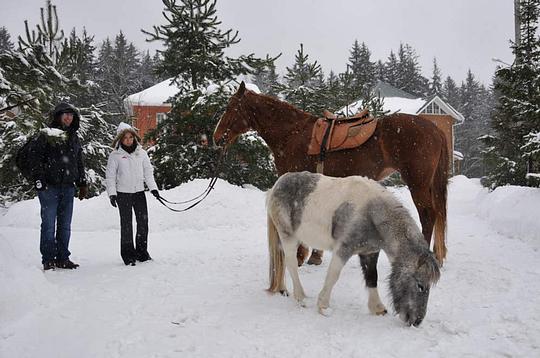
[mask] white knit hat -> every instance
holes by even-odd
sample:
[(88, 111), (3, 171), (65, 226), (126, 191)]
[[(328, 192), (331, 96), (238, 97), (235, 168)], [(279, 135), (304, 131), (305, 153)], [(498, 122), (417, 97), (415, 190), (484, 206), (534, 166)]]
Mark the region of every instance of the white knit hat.
[(120, 140), (125, 132), (131, 132), (136, 139), (138, 143), (141, 143), (141, 139), (137, 132), (135, 128), (124, 122), (122, 122), (118, 125), (117, 129), (117, 133), (116, 137), (113, 141), (112, 146), (114, 148), (118, 148)]
[(125, 130), (129, 130), (135, 132), (135, 129), (131, 126), (128, 124), (124, 122), (122, 122), (118, 125), (117, 130), (117, 135), (124, 131)]

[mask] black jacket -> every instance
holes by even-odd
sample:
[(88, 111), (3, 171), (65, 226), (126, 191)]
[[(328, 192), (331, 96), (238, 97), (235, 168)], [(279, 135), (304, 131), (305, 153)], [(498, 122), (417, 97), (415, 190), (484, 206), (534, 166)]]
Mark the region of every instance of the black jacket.
[[(54, 140), (45, 133), (41, 133), (37, 140), (35, 147), (33, 157), (32, 173), (34, 180), (40, 180), (48, 185), (75, 184), (80, 187), (86, 185), (82, 147), (77, 134), (80, 123), (80, 117), (78, 112), (75, 107), (67, 103), (61, 103), (55, 107), (52, 116), (52, 120), (49, 127), (65, 130), (67, 134), (67, 141), (62, 141)], [(61, 119), (60, 121), (61, 113), (71, 112), (75, 114), (71, 126), (66, 129), (62, 128)]]

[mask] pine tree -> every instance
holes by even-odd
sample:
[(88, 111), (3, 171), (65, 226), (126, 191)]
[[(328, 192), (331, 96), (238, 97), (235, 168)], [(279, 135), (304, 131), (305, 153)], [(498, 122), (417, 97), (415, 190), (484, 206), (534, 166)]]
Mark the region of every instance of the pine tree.
[(336, 76), (334, 72), (330, 71), (329, 75), (326, 81), (327, 94), (326, 101), (328, 109), (334, 112), (346, 105), (341, 95), (341, 85), (338, 76)]
[(316, 61), (312, 62), (309, 61), (309, 55), (304, 52), (303, 44), (300, 44), (300, 48), (295, 56), (295, 62), (292, 67), (287, 67), (284, 79), (285, 83), (284, 88), (281, 93), (284, 95), (286, 101), (307, 112), (316, 113), (319, 111), (322, 104), (318, 101), (315, 94), (320, 90), (318, 80), (319, 76), (322, 71), (321, 67)]
[(459, 91), (461, 96), (459, 110), (463, 114), (465, 121), (456, 127), (455, 136), (455, 148), (464, 154), (462, 169), (462, 173), (467, 176), (472, 177), (481, 177), (484, 173), (484, 164), (482, 154), (484, 147), (479, 138), (489, 132), (489, 112), (491, 108), (490, 93), (484, 86), (477, 81), (471, 71), (469, 70), (465, 81), (463, 82)]
[(354, 113), (349, 113), (348, 105), (359, 99), (354, 97), (353, 98), (352, 89), (354, 81), (348, 65), (346, 71), (338, 75), (339, 83), (339, 90), (338, 97), (341, 101), (342, 105), (340, 107), (345, 107), (345, 113), (340, 113), (340, 115), (350, 115)]
[(1, 54), (13, 49), (13, 44), (11, 41), (10, 35), (7, 29), (3, 26), (1, 27), (0, 28), (0, 54)]
[[(59, 30), (58, 18), (55, 6), (48, 2), (47, 7), (41, 9), (43, 23), (31, 32), (26, 21), (26, 38), (19, 37), (18, 48), (0, 55), (0, 98), (4, 98), (4, 107), (16, 109), (13, 115), (6, 111), (0, 112), (0, 151), (3, 156), (0, 166), (0, 178), (1, 196), (3, 200), (10, 201), (31, 197), (35, 194), (31, 186), (21, 177), (14, 164), (14, 158), (19, 148), (31, 137), (50, 122), (49, 113), (59, 101), (69, 101), (78, 106), (86, 106), (82, 99), (88, 94), (87, 88), (91, 86), (90, 76), (92, 59), (92, 49), (91, 38), (85, 35), (80, 39), (73, 31), (69, 39), (63, 39), (63, 31)], [(102, 150), (111, 138), (110, 130), (100, 122), (101, 111), (94, 107), (81, 108), (81, 131), (86, 133), (82, 139), (83, 149), (88, 157), (86, 164), (90, 175), (89, 179), (91, 193), (95, 193), (102, 189), (103, 173), (103, 164), (106, 160), (106, 153)], [(21, 183), (22, 187), (14, 188), (12, 186)]]
[(128, 96), (143, 90), (155, 84), (157, 80), (152, 74), (154, 65), (148, 54), (141, 59), (139, 52), (132, 43), (128, 41), (122, 31), (115, 37), (114, 42), (107, 38), (101, 45), (97, 61), (99, 67), (96, 80), (101, 89), (101, 102), (106, 103), (105, 109), (112, 114), (107, 116), (107, 120), (114, 124), (124, 121), (126, 116), (124, 103), (124, 99)]
[(142, 56), (140, 62), (140, 67), (139, 65), (138, 70), (139, 76), (135, 78), (137, 82), (137, 89), (140, 91), (148, 88), (160, 82), (155, 72), (156, 63), (154, 61), (153, 57), (151, 57), (149, 51), (146, 51)]
[(407, 44), (400, 44), (398, 55), (397, 87), (411, 94), (421, 97), (425, 97), (428, 92), (428, 85), (429, 81), (421, 75), (421, 68), (418, 62), (418, 56), (413, 48)]
[(384, 63), (380, 60), (378, 60), (375, 66), (375, 79), (379, 81), (387, 82), (386, 77), (386, 68)]
[(46, 4), (46, 8), (40, 8), (41, 16), (41, 24), (36, 25), (36, 29), (30, 31), (27, 20), (24, 21), (25, 27), (26, 38), (19, 37), (19, 48), (23, 50), (30, 48), (36, 45), (43, 45), (43, 50), (50, 58), (53, 63), (56, 63), (60, 52), (61, 42), (64, 38), (64, 34), (63, 30), (59, 29), (59, 24), (58, 17), (55, 5), (52, 5), (51, 0), (47, 0)]
[(488, 174), (483, 183), (492, 188), (508, 184), (519, 185), (540, 186), (538, 175), (540, 171), (540, 162), (536, 153), (537, 144), (536, 140), (537, 134), (540, 130), (540, 88), (540, 38), (538, 34), (538, 21), (540, 14), (540, 2), (536, 0), (521, 0), (520, 5), (520, 21), (519, 34), (520, 42), (513, 45), (512, 50), (515, 56), (514, 64), (508, 67), (500, 68), (496, 71), (494, 87), (497, 98), (497, 107), (492, 117), (493, 135), (484, 139), (489, 146), (485, 153), (485, 157), (488, 164)]
[(312, 113), (317, 114), (321, 114), (324, 110), (329, 108), (328, 105), (329, 94), (328, 91), (328, 85), (325, 79), (324, 72), (321, 70), (316, 77), (313, 82), (314, 94), (314, 99), (315, 105), (313, 108)]
[(267, 88), (266, 94), (273, 97), (277, 98), (282, 87), (282, 85), (280, 82), (279, 76), (277, 72), (276, 71), (276, 67), (274, 61), (272, 61), (266, 66), (268, 70), (266, 74), (266, 78)]
[(461, 104), (459, 90), (454, 80), (448, 75), (442, 87), (442, 98), (448, 103), (456, 109), (460, 108)]
[(350, 52), (349, 60), (348, 64), (351, 72), (352, 80), (352, 95), (355, 99), (359, 99), (365, 96), (375, 83), (375, 64), (370, 59), (371, 53), (365, 43), (359, 44), (356, 39)]
[(166, 19), (169, 24), (153, 27), (153, 32), (141, 30), (150, 37), (147, 41), (163, 41), (167, 49), (160, 52), (164, 59), (157, 67), (157, 72), (170, 77), (174, 77), (182, 92), (189, 89), (183, 83), (189, 83), (191, 88), (198, 88), (208, 85), (209, 77), (215, 82), (229, 80), (239, 74), (249, 74), (261, 61), (255, 58), (253, 54), (236, 58), (227, 57), (224, 53), (225, 49), (239, 42), (238, 31), (234, 32), (230, 29), (223, 32), (219, 27), (220, 23), (217, 19), (216, 12), (216, 0), (181, 0), (179, 4), (174, 0), (164, 0)]
[[(157, 75), (172, 79), (179, 88), (179, 92), (172, 102), (173, 106), (167, 118), (159, 123), (157, 128), (148, 135), (156, 143), (150, 152), (156, 168), (156, 179), (159, 185), (166, 188), (173, 187), (195, 178), (207, 178), (212, 176), (219, 149), (201, 143), (201, 138), (210, 138), (218, 120), (217, 114), (224, 108), (234, 89), (225, 83), (233, 80), (240, 75), (249, 75), (256, 69), (269, 64), (269, 61), (257, 59), (253, 54), (236, 58), (228, 57), (224, 54), (224, 50), (240, 41), (238, 34), (231, 29), (224, 31), (220, 30), (215, 7), (216, 0), (163, 0), (166, 25), (154, 26), (153, 32), (142, 30), (149, 36), (148, 41), (162, 41), (166, 48), (160, 52), (161, 61), (157, 64)], [(241, 138), (237, 144), (231, 147), (227, 160), (227, 165), (223, 167), (220, 177), (234, 183), (251, 183), (263, 189), (269, 182), (260, 178), (275, 178), (275, 173), (271, 169), (270, 153), (266, 146), (256, 141), (245, 141)]]
[(385, 64), (385, 82), (397, 88), (400, 84), (399, 81), (399, 76), (400, 69), (399, 62), (397, 57), (393, 51), (391, 51), (389, 56)]
[(442, 91), (442, 85), (441, 72), (437, 64), (437, 61), (435, 57), (433, 60), (433, 69), (432, 76), (431, 80), (429, 84), (429, 90), (428, 95), (430, 96), (437, 95), (441, 95)]
[(253, 84), (257, 85), (261, 92), (265, 94), (273, 97), (277, 97), (283, 86), (279, 82), (279, 75), (277, 74), (275, 65), (273, 61), (269, 64), (256, 69), (251, 77)]

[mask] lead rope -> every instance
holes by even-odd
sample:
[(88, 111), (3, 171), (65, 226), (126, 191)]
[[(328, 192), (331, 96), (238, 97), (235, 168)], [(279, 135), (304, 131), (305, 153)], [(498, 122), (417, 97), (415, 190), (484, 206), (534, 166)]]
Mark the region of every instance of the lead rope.
[[(183, 212), (188, 210), (194, 207), (203, 201), (209, 194), (213, 190), (218, 178), (220, 168), (226, 153), (226, 149), (222, 149), (221, 151), (214, 169), (214, 173), (206, 189), (199, 195), (189, 200), (177, 202), (170, 201), (166, 199), (159, 195), (156, 198), (160, 203), (168, 209), (175, 212)], [(186, 208), (182, 209), (176, 209), (171, 207), (167, 204), (177, 205), (186, 204), (194, 201), (198, 199), (197, 201)]]

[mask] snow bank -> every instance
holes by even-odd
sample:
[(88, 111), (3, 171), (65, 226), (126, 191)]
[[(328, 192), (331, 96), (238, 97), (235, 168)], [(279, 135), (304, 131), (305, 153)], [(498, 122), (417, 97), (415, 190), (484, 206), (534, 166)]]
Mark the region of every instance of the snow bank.
[(484, 220), (495, 230), (503, 235), (529, 243), (536, 249), (540, 249), (540, 189), (516, 186), (509, 186), (499, 187), (491, 192), (486, 188), (482, 187), (478, 179), (469, 179), (464, 176), (457, 176), (450, 179), (449, 196), (449, 207), (458, 202), (463, 210)]
[(510, 237), (525, 241), (532, 245), (536, 249), (540, 249), (540, 189), (514, 186), (497, 187), (495, 190), (484, 197), (484, 200), (480, 201), (478, 207), (478, 214), (484, 219), (498, 232)]

